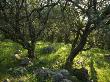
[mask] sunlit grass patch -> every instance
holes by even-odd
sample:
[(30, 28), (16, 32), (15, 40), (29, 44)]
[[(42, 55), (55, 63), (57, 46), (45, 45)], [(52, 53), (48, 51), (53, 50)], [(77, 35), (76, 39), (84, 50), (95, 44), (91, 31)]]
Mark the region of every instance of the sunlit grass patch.
[[(36, 50), (35, 48), (36, 56), (36, 57), (33, 62), (33, 65), (28, 68), (29, 69), (28, 72), (25, 73), (27, 74), (19, 78), (16, 78), (16, 80), (20, 79), (25, 81), (23, 82), (36, 82), (36, 79), (34, 75), (33, 74), (33, 69), (35, 68), (39, 68), (44, 67), (54, 69), (54, 70), (62, 68), (62, 64), (63, 66), (65, 62), (67, 57), (69, 54), (71, 49), (71, 45), (69, 44), (65, 45), (64, 43), (54, 43), (44, 42), (38, 41), (36, 45)], [(89, 72), (90, 76), (94, 77), (93, 76), (93, 74), (91, 74), (91, 63), (93, 60), (93, 68), (96, 72), (96, 77), (98, 78), (98, 82), (110, 82), (110, 64), (107, 60), (104, 59), (104, 55), (106, 55), (110, 54), (110, 52), (109, 51), (96, 48), (89, 50), (80, 52), (78, 56), (75, 58), (74, 62), (73, 67), (81, 68), (83, 66), (87, 68)], [(8, 74), (7, 70), (10, 68), (14, 68), (17, 66), (13, 64), (15, 63), (14, 62), (12, 58), (12, 57), (15, 51), (18, 49), (22, 50), (22, 55), (25, 56), (27, 55), (27, 50), (24, 49), (19, 45), (15, 43), (9, 42), (0, 42), (0, 59), (1, 61), (3, 57), (5, 59), (4, 61), (0, 63), (0, 81), (6, 78), (14, 79), (13, 78), (10, 74)], [(42, 49), (48, 46), (49, 46), (50, 46), (54, 48), (55, 50), (53, 52), (49, 53), (42, 53)]]
[[(90, 69), (92, 68), (90, 66), (91, 62), (91, 58), (94, 63), (93, 64), (93, 65), (97, 75), (96, 76), (98, 80), (98, 82), (110, 82), (109, 75), (110, 77), (110, 69), (109, 71), (110, 67), (110, 63), (106, 62), (104, 58), (104, 57), (106, 54), (110, 54), (110, 52), (106, 50), (99, 49), (97, 48), (98, 49), (93, 49), (86, 51), (84, 51), (80, 53), (79, 54), (75, 59), (76, 65), (76, 67), (81, 68), (83, 63), (83, 67), (84, 66), (89, 70), (89, 74), (91, 74), (91, 73)], [(82, 63), (76, 63), (80, 61)], [(91, 75), (89, 76), (93, 77)]]

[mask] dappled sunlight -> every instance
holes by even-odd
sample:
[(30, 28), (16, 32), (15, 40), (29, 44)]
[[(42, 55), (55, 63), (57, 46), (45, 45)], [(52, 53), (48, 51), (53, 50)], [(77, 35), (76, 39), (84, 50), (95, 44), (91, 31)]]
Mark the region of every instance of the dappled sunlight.
[(91, 57), (94, 62), (94, 67), (97, 73), (98, 82), (102, 82), (105, 81), (109, 82), (110, 80), (108, 77), (109, 75), (110, 77), (110, 69), (109, 71), (110, 67), (110, 63), (105, 61), (104, 59), (104, 55), (109, 54), (110, 52), (106, 50), (105, 51), (101, 49), (90, 49), (92, 50), (84, 51), (83, 51), (80, 53), (79, 54), (75, 59), (74, 61), (75, 61), (74, 67), (75, 65), (77, 68), (81, 68), (82, 66), (86, 67), (89, 71), (90, 73), (90, 67), (89, 66)]
[[(50, 45), (50, 43), (46, 43), (46, 44), (42, 42), (38, 42), (40, 43), (36, 44), (36, 49), (37, 57), (34, 61), (34, 64), (29, 68), (44, 67), (54, 69), (54, 70), (62, 68), (62, 66), (65, 62), (68, 54), (69, 54), (71, 47), (70, 45), (58, 44), (56, 43)], [(103, 80), (109, 81), (110, 79), (107, 77), (110, 76), (110, 66), (109, 62), (108, 62), (104, 59), (104, 55), (110, 53), (109, 51), (105, 51), (100, 49), (90, 49), (92, 50), (84, 51), (80, 52), (79, 55), (75, 58), (74, 62), (73, 67), (77, 68), (86, 67), (86, 68), (89, 72), (90, 75), (91, 73), (90, 69), (91, 71), (90, 65), (91, 63), (90, 58), (91, 60), (91, 57), (94, 62), (93, 66), (95, 67), (91, 68), (95, 70), (97, 74), (96, 77), (98, 78), (98, 82), (103, 82)], [(9, 76), (13, 79), (10, 75), (7, 74), (7, 70), (11, 67), (16, 67), (12, 64), (14, 63), (12, 59), (12, 56), (16, 50), (15, 47), (16, 45), (9, 42), (10, 43), (5, 43), (5, 42), (0, 44), (3, 47), (0, 47), (0, 53), (3, 53), (0, 56), (1, 58), (5, 58), (6, 59), (2, 62), (4, 63), (0, 63), (1, 66), (0, 71), (3, 71), (1, 72), (0, 73), (3, 76), (0, 76), (0, 78), (4, 79), (8, 77)], [(53, 53), (42, 54), (42, 49), (47, 46), (49, 45), (50, 46), (54, 46), (55, 51), (51, 52)], [(28, 80), (32, 80), (31, 78), (35, 79), (33, 78), (35, 77), (30, 74), (28, 72), (26, 75), (19, 78), (16, 78), (16, 80), (20, 79), (21, 80), (28, 82)], [(23, 52), (22, 53), (22, 57), (25, 56), (27, 51), (22, 49), (19, 47)], [(55, 46), (57, 45), (59, 46)]]
[(0, 0), (0, 82), (110, 82), (110, 45), (110, 0)]

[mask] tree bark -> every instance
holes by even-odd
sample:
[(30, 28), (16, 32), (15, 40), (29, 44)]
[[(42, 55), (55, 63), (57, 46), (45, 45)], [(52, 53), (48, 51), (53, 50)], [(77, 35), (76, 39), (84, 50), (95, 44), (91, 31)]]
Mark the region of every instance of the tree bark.
[(35, 44), (31, 45), (27, 50), (28, 50), (28, 57), (32, 59), (35, 57)]
[(64, 66), (67, 70), (68, 69), (72, 67), (73, 61), (74, 59), (78, 54), (84, 47), (86, 43), (88, 35), (89, 35), (91, 31), (88, 29), (84, 31), (82, 36), (81, 37), (79, 44), (73, 49), (71, 51), (69, 56), (68, 57)]

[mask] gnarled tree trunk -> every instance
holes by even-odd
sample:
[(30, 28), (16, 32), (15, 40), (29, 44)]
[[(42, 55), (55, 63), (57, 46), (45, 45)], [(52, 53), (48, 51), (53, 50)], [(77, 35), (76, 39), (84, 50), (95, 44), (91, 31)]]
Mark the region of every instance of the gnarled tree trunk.
[(28, 57), (33, 59), (35, 56), (35, 44), (33, 44), (27, 49), (28, 51)]
[(71, 68), (73, 63), (74, 58), (78, 55), (78, 54), (84, 47), (86, 43), (88, 35), (89, 35), (91, 31), (88, 29), (86, 29), (83, 33), (83, 35), (81, 36), (79, 44), (74, 48), (71, 50), (70, 54), (67, 59), (64, 67), (67, 69)]

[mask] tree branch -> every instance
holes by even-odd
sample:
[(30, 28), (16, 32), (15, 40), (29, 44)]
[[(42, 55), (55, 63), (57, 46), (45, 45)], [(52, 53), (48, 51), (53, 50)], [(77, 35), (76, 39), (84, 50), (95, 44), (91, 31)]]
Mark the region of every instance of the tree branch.
[(68, 1), (75, 5), (77, 7), (84, 13), (86, 12), (86, 10), (76, 3), (77, 2), (70, 0), (66, 0)]

